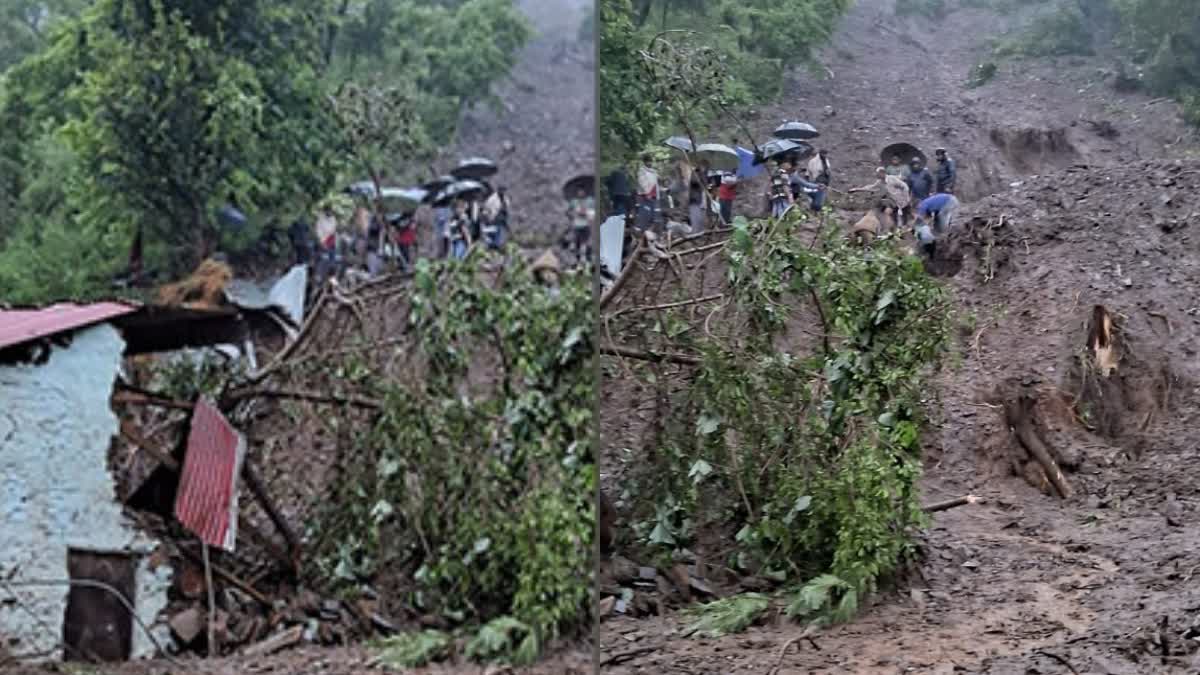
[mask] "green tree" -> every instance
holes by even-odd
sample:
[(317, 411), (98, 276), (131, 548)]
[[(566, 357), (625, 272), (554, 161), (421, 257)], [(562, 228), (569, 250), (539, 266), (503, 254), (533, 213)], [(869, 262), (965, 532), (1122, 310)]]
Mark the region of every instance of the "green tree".
[(635, 31), (633, 9), (629, 0), (599, 0), (600, 35), (597, 76), (598, 80), (598, 107), (600, 155), (606, 163), (623, 161), (649, 144), (657, 134), (661, 116), (651, 92), (651, 87), (638, 52), (646, 44)]

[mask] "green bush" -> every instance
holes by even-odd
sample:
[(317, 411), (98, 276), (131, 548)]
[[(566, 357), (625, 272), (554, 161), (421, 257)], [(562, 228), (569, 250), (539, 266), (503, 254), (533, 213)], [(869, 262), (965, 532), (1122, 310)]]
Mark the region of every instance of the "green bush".
[[(513, 262), (495, 284), (485, 282), (475, 255), (461, 265), (419, 263), (406, 320), (425, 372), (411, 383), (368, 380), (384, 399), (386, 407), (377, 423), (360, 439), (357, 458), (315, 528), (321, 571), (350, 587), (363, 578), (411, 579), (415, 586), (404, 602), (462, 627), (509, 617), (476, 643), (473, 653), (495, 656), (498, 630), (513, 637), (511, 659), (525, 661), (550, 639), (579, 629), (588, 623), (593, 553), (595, 473), (591, 444), (594, 401), (591, 276), (586, 273), (570, 273), (555, 293), (535, 281), (522, 262)], [(481, 390), (480, 377), (497, 380)]]
[(1059, 2), (1038, 13), (1028, 25), (1014, 36), (998, 40), (993, 48), (996, 57), (1045, 57), (1094, 54), (1094, 32), (1080, 7), (1072, 2)]
[[(692, 336), (682, 316), (665, 313), (654, 329), (703, 354), (701, 366), (671, 404), (659, 460), (643, 468), (628, 493), (634, 519), (647, 518), (638, 531), (647, 554), (669, 556), (672, 551), (693, 546), (698, 523), (716, 527), (733, 538), (728, 566), (796, 585), (828, 575), (839, 583), (807, 588), (807, 597), (852, 614), (860, 598), (888, 579), (913, 549), (913, 535), (925, 521), (918, 502), (925, 381), (949, 338), (948, 299), (916, 258), (906, 255), (894, 240), (883, 240), (867, 253), (844, 242), (839, 225), (829, 228), (822, 247), (812, 249), (797, 237), (795, 221), (747, 223), (740, 218), (725, 250), (729, 267), (727, 296), (748, 324), (736, 337)], [(811, 353), (788, 353), (777, 347), (777, 339), (796, 318), (798, 305), (810, 303), (825, 319), (804, 332), (831, 336)]]

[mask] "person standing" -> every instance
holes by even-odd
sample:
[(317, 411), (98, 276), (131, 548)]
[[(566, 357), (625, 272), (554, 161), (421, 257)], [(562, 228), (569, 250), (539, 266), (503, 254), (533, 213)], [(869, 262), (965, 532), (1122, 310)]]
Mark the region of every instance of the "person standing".
[(455, 199), (452, 216), (449, 221), (447, 234), (450, 244), (450, 253), (453, 258), (459, 260), (465, 258), (471, 242), (471, 219), (467, 202), (462, 199)]
[(827, 149), (820, 149), (816, 155), (809, 160), (808, 165), (808, 172), (810, 180), (814, 182), (829, 187), (831, 184), (831, 169)]
[(791, 181), (791, 185), (795, 198), (798, 199), (803, 195), (809, 200), (811, 210), (815, 213), (819, 213), (824, 205), (826, 194), (826, 186), (821, 184), (810, 181), (806, 170), (801, 170), (792, 175)]
[(911, 199), (909, 187), (905, 181), (898, 176), (889, 174), (883, 166), (876, 169), (877, 180), (871, 184), (846, 191), (850, 193), (863, 192), (874, 192), (882, 189), (882, 196), (890, 200), (895, 209), (896, 223), (898, 227), (904, 227), (906, 220), (906, 216), (911, 210)]
[(439, 242), (439, 257), (444, 259), (450, 255), (450, 224), (453, 214), (451, 206), (440, 206), (434, 208), (434, 229), (437, 234)]
[(902, 162), (902, 158), (897, 154), (893, 154), (886, 169), (886, 175), (893, 176), (906, 180), (910, 172), (909, 167)]
[(705, 229), (706, 219), (705, 214), (708, 198), (707, 189), (702, 177), (704, 171), (692, 170), (688, 185), (688, 218), (692, 233), (700, 233)]
[(337, 220), (331, 208), (326, 208), (317, 218), (314, 225), (318, 248), (316, 272), (319, 285), (323, 284), (326, 279), (336, 272)]
[(790, 184), (790, 165), (785, 162), (780, 165), (776, 173), (772, 176), (767, 195), (771, 216), (780, 219), (794, 200)]
[(720, 212), (723, 223), (727, 225), (732, 223), (733, 215), (733, 204), (736, 198), (738, 183), (737, 175), (725, 173), (721, 178), (720, 184), (718, 188), (718, 200)]
[(942, 148), (935, 149), (935, 156), (937, 163), (937, 167), (935, 175), (936, 180), (934, 189), (935, 193), (954, 194), (956, 189), (957, 173), (957, 169), (955, 161), (948, 155), (946, 149)]
[(920, 158), (914, 157), (911, 161), (911, 172), (906, 182), (910, 189), (912, 202), (918, 203), (931, 195), (934, 189), (934, 178), (931, 172), (927, 168), (923, 166)]
[(569, 200), (567, 213), (572, 225), (572, 241), (577, 259), (582, 261), (590, 256), (591, 232), (591, 224), (594, 217), (594, 198), (588, 194), (584, 188), (578, 188), (573, 199)]
[(612, 206), (612, 215), (625, 216), (630, 209), (630, 190), (629, 179), (624, 167), (616, 167), (606, 178), (606, 187)]
[(636, 224), (639, 229), (650, 229), (654, 223), (658, 209), (658, 199), (659, 177), (652, 164), (652, 156), (647, 153), (642, 155), (642, 164), (638, 172), (638, 198)]

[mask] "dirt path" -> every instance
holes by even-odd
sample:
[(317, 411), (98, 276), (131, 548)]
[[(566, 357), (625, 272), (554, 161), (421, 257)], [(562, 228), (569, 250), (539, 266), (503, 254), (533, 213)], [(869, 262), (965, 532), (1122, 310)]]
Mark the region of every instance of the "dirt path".
[[(763, 136), (785, 116), (811, 119), (834, 154), (836, 186), (866, 184), (885, 144), (905, 140), (926, 149), (944, 145), (959, 162), (966, 221), (975, 216), (994, 223), (1004, 213), (1011, 235), (993, 251), (968, 250), (962, 271), (946, 281), (975, 325), (963, 331), (956, 361), (939, 374), (923, 487), (927, 502), (974, 492), (987, 503), (936, 514), (923, 539), (924, 561), (903, 589), (880, 597), (851, 624), (829, 628), (803, 640), (804, 627), (782, 619), (717, 640), (683, 638), (686, 621), (676, 613), (647, 619), (611, 618), (601, 625), (605, 673), (773, 673), (932, 673), (1141, 673), (1196, 672), (1192, 619), (1200, 605), (1193, 577), (1200, 569), (1196, 490), (1187, 470), (1200, 453), (1187, 438), (1197, 415), (1195, 350), (1197, 302), (1193, 298), (1200, 258), (1184, 226), (1198, 212), (1196, 162), (1144, 164), (1137, 159), (1190, 157), (1197, 147), (1170, 104), (1116, 94), (1093, 78), (1103, 58), (1003, 66), (995, 81), (975, 91), (963, 87), (977, 57), (979, 26), (1002, 29), (1012, 21), (974, 10), (957, 10), (936, 26), (896, 20), (889, 0), (859, 0), (823, 59), (834, 77), (797, 76), (785, 103), (762, 112), (754, 122)], [(1071, 448), (1082, 457), (1079, 470), (1068, 476), (1078, 494), (1068, 502), (1044, 494), (1008, 472), (1003, 460), (1014, 442), (995, 399), (1013, 377), (1057, 387), (1083, 345), (1081, 326), (1097, 302), (1120, 314), (1138, 349), (1115, 378), (1134, 389), (1145, 375), (1130, 364), (1166, 360), (1170, 371), (1163, 412), (1143, 418), (1134, 404), (1110, 410), (1125, 432), (1076, 436)], [(932, 33), (943, 39), (936, 55), (922, 61), (920, 44)], [(984, 255), (996, 255), (994, 278), (985, 283)], [(1088, 120), (1109, 122), (1118, 134), (1098, 134)], [(882, 100), (884, 115), (875, 114), (862, 103)]]

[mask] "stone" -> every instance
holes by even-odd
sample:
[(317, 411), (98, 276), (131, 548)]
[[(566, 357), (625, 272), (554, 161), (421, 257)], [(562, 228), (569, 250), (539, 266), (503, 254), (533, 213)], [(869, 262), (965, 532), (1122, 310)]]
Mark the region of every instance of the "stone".
[(172, 616), (169, 621), (169, 625), (176, 639), (183, 645), (191, 645), (205, 629), (206, 622), (203, 612), (197, 608), (189, 608)]

